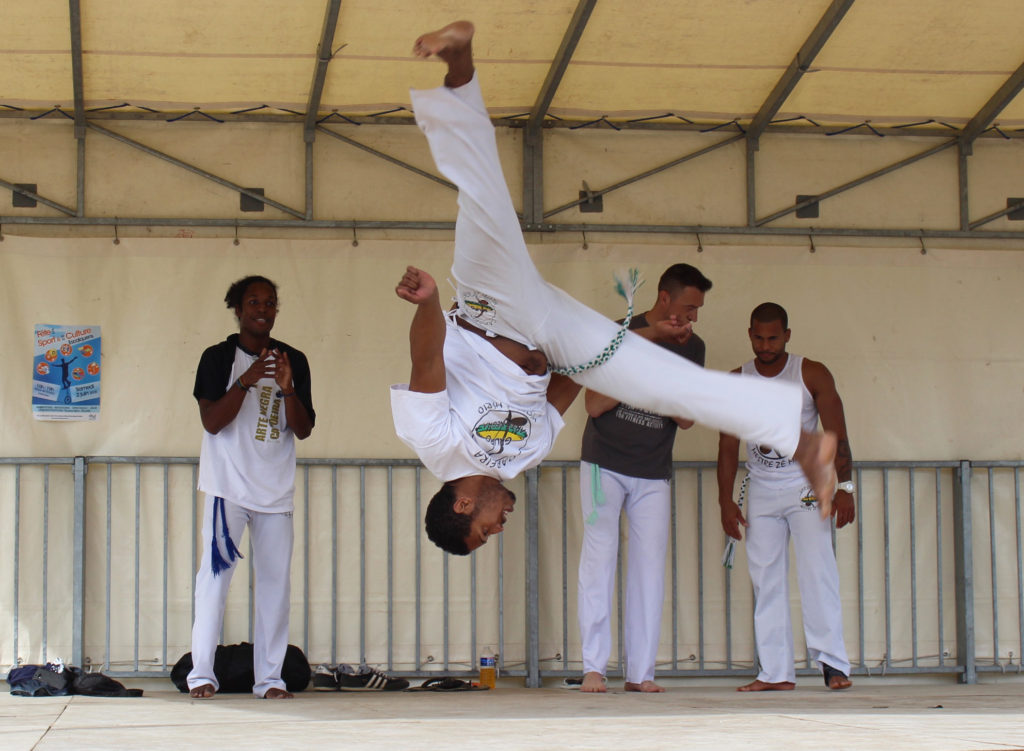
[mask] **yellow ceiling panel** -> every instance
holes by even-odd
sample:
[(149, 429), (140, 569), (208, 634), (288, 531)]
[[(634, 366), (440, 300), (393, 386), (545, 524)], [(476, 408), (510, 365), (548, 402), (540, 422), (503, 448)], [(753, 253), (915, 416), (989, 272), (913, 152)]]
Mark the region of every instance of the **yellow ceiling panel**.
[(82, 3), (83, 48), (87, 52), (139, 52), (192, 56), (237, 54), (258, 56), (303, 55), (314, 56), (322, 27), (325, 3), (317, 1), (283, 2), (279, 0), (220, 0), (199, 2), (195, 0), (173, 0), (166, 2), (151, 0), (88, 0)]
[(689, 0), (650, 0), (644, 2), (614, 0), (597, 4), (574, 56), (574, 61), (601, 61), (611, 63), (682, 64), (729, 68), (733, 66), (786, 66), (829, 5), (831, 0)]
[(3, 0), (0, 4), (0, 55), (12, 51), (39, 51), (70, 50), (70, 25), (69, 4), (67, 0)]
[[(746, 120), (755, 114), (830, 4), (830, 0), (602, 0), (596, 4), (550, 109), (562, 117), (639, 117), (669, 112), (697, 119)], [(90, 0), (82, 3), (84, 93), (87, 107), (127, 103), (179, 111), (195, 107), (212, 112), (268, 105), (303, 111), (309, 96), (327, 2), (268, 0)], [(832, 122), (903, 122), (931, 118), (962, 122), (972, 116), (1024, 60), (1024, 0), (857, 0), (795, 89), (780, 109), (779, 117), (802, 114)], [(412, 58), (411, 47), (416, 35), (462, 17), (478, 24), (474, 49), (492, 113), (515, 114), (531, 110), (579, 0), (436, 0), (342, 0), (333, 47), (337, 54), (328, 67), (321, 110), (360, 113), (408, 105), (408, 88), (437, 85), (443, 67)], [(67, 0), (0, 0), (0, 105), (37, 107), (72, 106), (69, 13)], [(1024, 101), (1011, 103), (998, 119), (1013, 126), (1024, 126)]]
[(831, 69), (901, 70), (908, 72), (960, 72), (1005, 71), (1008, 76), (1024, 59), (1024, 3), (1017, 0), (857, 0), (814, 63), (814, 68)]
[(3, 51), (0, 55), (0, 104), (31, 108), (42, 107), (49, 108), (55, 105), (70, 106), (73, 100), (73, 91), (70, 52), (15, 53)]
[(590, 114), (629, 117), (671, 113), (694, 119), (732, 119), (738, 115), (748, 116), (755, 112), (780, 75), (779, 71), (753, 68), (739, 72), (715, 67), (657, 66), (653, 67), (637, 66), (610, 69), (605, 66), (571, 66), (552, 108), (554, 113), (564, 117)]
[(868, 119), (885, 124), (898, 124), (930, 119), (961, 125), (971, 119), (1006, 79), (1001, 75), (976, 75), (894, 74), (883, 72), (841, 72), (823, 71), (806, 77), (787, 102), (780, 116), (799, 114), (816, 119), (847, 121), (861, 121)]
[(265, 103), (304, 107), (304, 90), (308, 89), (311, 72), (310, 61), (293, 58), (277, 59), (273, 63), (230, 56), (222, 58), (198, 57), (192, 58), (111, 54), (90, 56), (86, 62), (86, 98), (90, 106), (125, 102), (157, 108), (178, 109), (198, 106), (204, 109), (239, 109)]

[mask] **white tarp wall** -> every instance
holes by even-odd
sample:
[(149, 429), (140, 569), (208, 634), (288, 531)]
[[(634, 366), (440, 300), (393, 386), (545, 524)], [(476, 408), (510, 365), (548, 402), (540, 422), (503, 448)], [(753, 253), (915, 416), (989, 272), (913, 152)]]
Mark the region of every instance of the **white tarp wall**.
[[(222, 229), (121, 229), (115, 245), (111, 228), (4, 227), (0, 253), (3, 383), (0, 399), (0, 456), (197, 455), (201, 428), (191, 391), (202, 349), (238, 329), (222, 300), (230, 282), (248, 273), (263, 273), (278, 282), (281, 308), (274, 334), (305, 351), (311, 361), (317, 428), (298, 448), (303, 457), (385, 458), (410, 456), (393, 434), (386, 385), (408, 378), (407, 330), (412, 311), (392, 289), (407, 263), (423, 266), (441, 280), (448, 276), (452, 240), (447, 232), (362, 232), (354, 248), (349, 231), (275, 232), (242, 229), (237, 247)], [(828, 364), (843, 396), (854, 458), (890, 460), (1020, 459), (1024, 398), (1024, 349), (1016, 323), (1024, 318), (1024, 259), (1019, 243), (928, 240), (925, 254), (917, 240), (816, 238), (814, 254), (803, 239), (704, 237), (700, 254), (694, 237), (587, 234), (529, 235), (535, 262), (547, 278), (613, 318), (624, 312), (611, 284), (613, 270), (636, 265), (648, 281), (640, 294), (641, 306), (651, 303), (660, 271), (679, 260), (697, 265), (715, 282), (696, 328), (708, 344), (708, 367), (730, 370), (751, 356), (745, 333), (750, 309), (772, 299), (789, 309), (793, 350)], [(237, 216), (237, 195), (91, 134), (87, 192), (92, 214)], [(173, 138), (157, 124), (111, 126), (178, 153), (291, 205), (301, 205), (301, 140), (290, 126), (174, 129)], [(317, 140), (317, 215), (451, 221), (455, 193), (323, 138)], [(737, 223), (744, 217), (742, 144), (607, 197), (601, 221)], [(103, 399), (100, 419), (93, 423), (38, 423), (30, 414), (32, 326), (37, 323), (102, 325)], [(815, 193), (928, 146), (913, 139), (888, 139), (881, 150), (858, 150), (856, 143), (780, 137), (762, 145), (761, 166), (776, 161), (779, 172), (762, 171), (759, 200), (767, 210), (791, 204), (794, 192)], [(948, 153), (822, 204), (822, 212), (841, 212), (845, 226), (939, 226), (956, 213), (956, 159)], [(702, 135), (640, 134), (627, 145), (604, 132), (573, 140), (556, 132), (546, 152), (548, 195), (575, 194), (581, 178), (602, 186), (694, 147)], [(74, 205), (74, 159), (70, 125), (4, 123), (0, 152), (5, 174), (36, 181), (46, 196)], [(174, 619), (168, 638), (172, 660), (189, 647), (190, 509), (170, 509), (175, 567), (168, 585)], [(131, 540), (136, 514), (129, 501), (114, 524), (114, 567), (140, 556), (154, 574), (140, 586), (149, 604), (159, 589), (163, 539), (145, 531), (163, 528), (144, 516), (140, 551)], [(423, 139), (413, 128), (361, 128), (359, 136), (424, 168), (431, 168)], [(358, 548), (351, 535), (352, 505), (339, 508), (343, 554), (337, 565), (341, 593), (358, 585)], [(330, 522), (329, 493), (319, 478), (311, 496), (317, 577), (331, 570), (321, 544)], [(677, 459), (715, 459), (717, 435), (698, 427), (677, 439)], [(551, 458), (577, 459), (585, 412), (575, 404)], [(506, 533), (506, 593), (521, 593), (522, 530)], [(22, 605), (20, 656), (39, 660), (40, 609)], [(502, 131), (499, 138), (513, 194), (519, 202), (519, 134)], [(12, 477), (7, 473), (0, 496), (0, 550), (12, 550)], [(41, 534), (26, 510), (42, 493), (42, 478), (23, 476), (21, 537)], [(70, 589), (58, 553), (49, 570), (50, 627), (62, 617), (53, 605)], [(1022, 186), (987, 184), (976, 167), (972, 200), (991, 205)], [(421, 526), (404, 516), (396, 531), (400, 571)], [(70, 534), (68, 509), (54, 505), (48, 512), (54, 550)], [(372, 482), (366, 504), (371, 549), (385, 516)], [(1024, 161), (1024, 148), (1003, 144), (996, 155), (979, 142), (974, 165), (990, 159)], [(356, 660), (357, 638), (344, 618), (339, 621), (339, 659)], [(322, 658), (332, 637), (321, 619), (313, 618), (310, 657)], [(23, 561), (19, 596), (38, 602), (42, 581)], [(131, 581), (118, 588), (115, 571), (114, 623), (129, 617)], [(1013, 548), (1013, 493), (1009, 488), (997, 515)], [(0, 622), (0, 662), (12, 663), (10, 621)], [(244, 605), (235, 604), (227, 638), (244, 639)], [(561, 545), (546, 525), (542, 497), (542, 558)], [(483, 599), (479, 627), (484, 642), (497, 626)], [(87, 598), (101, 598), (102, 571), (88, 571)], [(368, 658), (381, 663), (379, 630), (369, 629)], [(113, 479), (114, 495), (132, 492), (135, 476)], [(371, 566), (369, 588), (384, 591), (387, 575)], [(570, 576), (570, 632), (575, 643), (575, 576)], [(174, 475), (175, 497), (188, 497), (189, 477)], [(705, 487), (706, 517), (715, 523), (714, 488)], [(708, 562), (717, 561), (719, 536), (709, 534)], [(496, 559), (490, 549), (481, 558), (484, 582)], [(0, 603), (11, 603), (12, 584), (0, 581)], [(571, 564), (579, 546), (577, 518), (569, 544)], [(878, 554), (879, 535), (866, 538), (867, 558)], [(395, 661), (411, 661), (408, 632)], [(450, 563), (457, 584), (467, 575), (463, 561)], [(159, 493), (162, 477), (143, 479), (148, 492)], [(54, 474), (48, 493), (69, 495)], [(157, 629), (143, 659), (156, 659)], [(1015, 607), (1009, 606), (1008, 632), (1018, 629)], [(844, 599), (852, 597), (853, 577), (844, 576)], [(1015, 574), (999, 580), (1013, 596)], [(103, 648), (92, 633), (86, 651)], [(952, 634), (952, 593), (945, 604)], [(48, 656), (67, 652), (51, 641)], [(952, 545), (942, 550), (951, 571)], [(145, 502), (142, 514), (160, 514)], [(270, 208), (261, 218), (282, 216)]]

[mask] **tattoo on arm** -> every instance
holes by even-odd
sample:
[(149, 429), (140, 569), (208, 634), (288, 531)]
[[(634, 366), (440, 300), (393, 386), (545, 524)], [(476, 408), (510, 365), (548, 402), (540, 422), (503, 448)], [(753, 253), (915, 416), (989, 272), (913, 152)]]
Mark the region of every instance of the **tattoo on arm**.
[(835, 465), (838, 476), (842, 479), (849, 479), (852, 472), (852, 454), (848, 440), (844, 439), (839, 439), (837, 447)]

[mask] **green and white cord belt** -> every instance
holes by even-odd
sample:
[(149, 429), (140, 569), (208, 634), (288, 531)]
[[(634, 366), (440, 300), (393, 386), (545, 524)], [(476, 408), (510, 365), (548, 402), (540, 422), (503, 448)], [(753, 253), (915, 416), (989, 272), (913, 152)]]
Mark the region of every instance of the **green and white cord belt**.
[(570, 376), (577, 375), (605, 363), (614, 355), (621, 344), (629, 327), (634, 311), (634, 296), (636, 291), (643, 283), (640, 278), (638, 269), (633, 268), (628, 270), (628, 281), (625, 285), (616, 274), (616, 292), (628, 302), (627, 313), (619, 330), (608, 345), (595, 357), (583, 364), (566, 366), (551, 366), (551, 371), (555, 373)]

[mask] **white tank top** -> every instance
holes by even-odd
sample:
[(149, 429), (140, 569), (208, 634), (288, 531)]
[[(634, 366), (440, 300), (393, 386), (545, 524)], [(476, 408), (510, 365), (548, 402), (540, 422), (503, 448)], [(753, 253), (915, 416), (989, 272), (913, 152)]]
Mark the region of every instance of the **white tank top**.
[[(751, 477), (765, 484), (779, 486), (806, 483), (804, 475), (798, 463), (789, 456), (784, 456), (770, 446), (756, 445), (748, 442), (746, 467)], [(782, 371), (774, 377), (766, 377), (757, 372), (754, 360), (749, 361), (742, 366), (741, 371), (744, 375), (752, 376), (770, 381), (785, 380), (799, 384), (803, 394), (801, 417), (801, 426), (804, 431), (813, 432), (818, 428), (818, 413), (812, 396), (804, 383), (802, 372), (803, 356), (790, 354)]]

